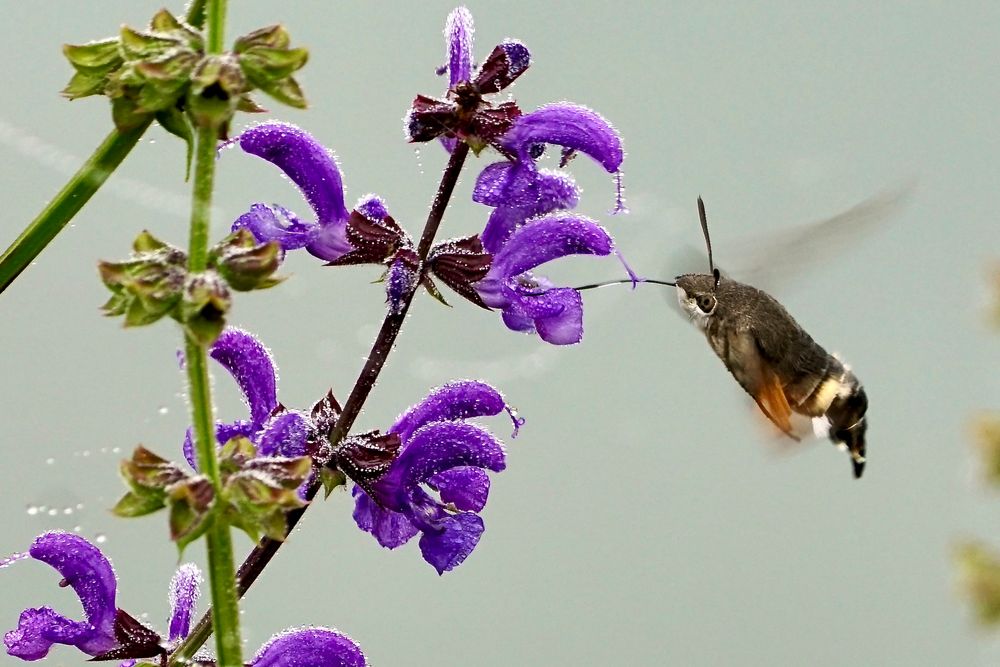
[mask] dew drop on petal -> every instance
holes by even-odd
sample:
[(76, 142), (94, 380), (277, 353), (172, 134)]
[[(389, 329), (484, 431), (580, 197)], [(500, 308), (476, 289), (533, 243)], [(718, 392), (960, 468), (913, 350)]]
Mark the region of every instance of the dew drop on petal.
[(96, 534), (94, 539), (95, 543), (99, 544), (103, 544), (107, 541), (107, 537), (106, 535), (102, 533), (97, 533), (99, 534)]

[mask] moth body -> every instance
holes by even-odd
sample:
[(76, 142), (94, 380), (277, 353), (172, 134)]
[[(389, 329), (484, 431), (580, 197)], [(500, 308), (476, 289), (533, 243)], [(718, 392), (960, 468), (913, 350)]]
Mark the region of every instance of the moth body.
[(753, 398), (762, 411), (782, 432), (797, 440), (790, 421), (792, 413), (828, 423), (828, 434), (831, 441), (849, 452), (855, 477), (861, 477), (865, 464), (865, 442), (867, 399), (863, 387), (849, 367), (814, 341), (776, 299), (756, 288), (715, 274), (687, 274), (675, 278), (679, 303), (695, 325), (703, 331), (711, 347), (737, 381)]

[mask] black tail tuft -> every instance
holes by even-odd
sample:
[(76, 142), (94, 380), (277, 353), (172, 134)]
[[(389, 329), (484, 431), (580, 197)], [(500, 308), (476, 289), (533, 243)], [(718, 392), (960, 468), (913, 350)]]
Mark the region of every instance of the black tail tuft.
[(866, 448), (865, 435), (867, 427), (866, 414), (868, 404), (867, 397), (862, 386), (853, 378), (855, 382), (849, 395), (835, 398), (826, 414), (831, 423), (830, 436), (834, 444), (845, 445), (852, 459), (854, 478), (861, 478), (866, 462)]

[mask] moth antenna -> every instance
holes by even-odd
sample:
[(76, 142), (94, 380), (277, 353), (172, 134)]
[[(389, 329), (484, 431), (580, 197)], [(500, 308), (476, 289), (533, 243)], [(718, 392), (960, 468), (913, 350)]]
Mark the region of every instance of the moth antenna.
[(714, 278), (714, 284), (713, 291), (717, 290), (721, 277), (720, 271), (714, 266), (714, 262), (710, 237), (708, 229), (707, 216), (703, 200), (699, 195), (697, 202), (699, 213), (699, 217), (706, 243), (708, 254), (710, 267), (710, 271)]
[[(581, 291), (609, 286), (619, 284), (630, 284), (634, 281), (630, 279), (623, 279), (590, 284), (572, 288), (577, 291)], [(676, 287), (676, 283), (672, 282), (653, 279), (639, 279), (638, 283), (648, 283), (669, 286)]]
[(703, 199), (699, 196), (697, 201), (700, 221), (707, 248), (710, 267), (710, 272), (714, 275), (717, 273), (715, 269), (714, 264), (711, 241), (708, 229), (707, 217)]

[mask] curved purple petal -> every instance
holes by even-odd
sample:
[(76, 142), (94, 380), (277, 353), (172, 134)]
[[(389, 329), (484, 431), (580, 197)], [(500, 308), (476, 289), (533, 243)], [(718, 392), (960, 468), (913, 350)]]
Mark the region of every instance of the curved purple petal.
[(463, 513), (444, 518), (441, 522), (442, 527), (440, 531), (422, 533), (419, 543), (423, 558), (441, 574), (460, 565), (474, 549), (484, 531), (483, 521), (478, 515), (470, 513)]
[(368, 663), (358, 644), (342, 633), (331, 629), (319, 627), (311, 627), (280, 633), (273, 637), (260, 648), (250, 664), (254, 667), (365, 667)]
[(613, 249), (613, 242), (609, 234), (597, 223), (585, 217), (566, 214), (551, 214), (545, 217), (534, 220), (515, 231), (503, 248), (495, 255), (487, 280), (491, 277), (505, 282), (511, 278), (551, 260), (574, 254), (609, 255)]
[(243, 393), (245, 402), (248, 406), (254, 426), (259, 429), (268, 418), (277, 405), (276, 388), (276, 370), (270, 353), (252, 334), (236, 328), (228, 327), (210, 348), (210, 356), (221, 364), (233, 377)]
[(276, 240), (284, 251), (293, 250), (305, 247), (314, 241), (320, 229), (316, 224), (303, 222), (291, 212), (278, 205), (268, 206), (262, 203), (256, 203), (251, 206), (250, 210), (242, 215), (232, 224), (231, 231), (235, 232), (242, 228), (248, 229), (257, 241), (263, 243)]
[[(257, 430), (253, 424), (248, 421), (240, 420), (232, 423), (216, 422), (216, 438), (219, 446), (223, 445), (234, 437), (243, 436), (250, 439)], [(182, 450), (185, 458), (194, 470), (199, 470), (194, 448), (192, 429), (189, 427), (185, 434), (185, 439), (182, 446)]]
[(279, 168), (298, 186), (316, 214), (320, 225), (325, 226), (346, 222), (349, 214), (345, 206), (341, 174), (333, 157), (313, 136), (294, 125), (278, 122), (266, 122), (251, 128), (242, 134), (239, 139), (241, 148), (246, 152), (265, 159)]
[(285, 411), (271, 418), (264, 426), (258, 437), (257, 455), (264, 457), (278, 456), (283, 457), (299, 457), (307, 454), (307, 442), (312, 434), (313, 428), (312, 420), (306, 415), (297, 411)]
[(306, 246), (306, 250), (314, 256), (328, 262), (333, 262), (354, 249), (347, 237), (346, 224), (319, 226), (315, 239)]
[(444, 31), (448, 54), (449, 88), (453, 88), (457, 83), (471, 81), (474, 26), (472, 15), (466, 7), (458, 7), (448, 15)]
[(445, 470), (461, 466), (471, 466), (499, 472), (505, 468), (505, 452), (502, 444), (490, 433), (477, 425), (456, 421), (441, 421), (424, 425), (414, 432), (387, 474), (373, 485), (384, 505), (393, 509), (394, 502), (401, 502), (400, 493), (426, 481), (431, 477)]
[(116, 579), (111, 564), (98, 548), (79, 536), (69, 533), (53, 531), (37, 537), (28, 551), (31, 556), (54, 567), (78, 595), (87, 621), (73, 621), (47, 607), (28, 609), (21, 614), (17, 628), (5, 634), (4, 640), (8, 653), (26, 660), (36, 660), (45, 656), (53, 643), (74, 645), (85, 653), (96, 656), (118, 645), (114, 634)]
[(169, 599), (171, 610), (169, 622), (169, 641), (174, 642), (186, 637), (189, 633), (191, 616), (195, 605), (200, 595), (200, 585), (202, 581), (202, 572), (194, 563), (185, 563), (180, 566), (171, 580), (169, 590)]
[(382, 547), (393, 549), (406, 543), (419, 532), (417, 526), (404, 514), (380, 508), (360, 487), (355, 486), (352, 493), (355, 497), (356, 506), (353, 515), (356, 523), (361, 530), (371, 533)]
[(480, 468), (472, 467), (456, 467), (442, 472), (429, 478), (428, 484), (438, 491), (442, 502), (453, 504), (458, 510), (478, 512), (484, 507), (487, 501), (490, 487), (490, 479), (487, 473)]
[(533, 162), (530, 155), (531, 147), (539, 143), (556, 144), (587, 154), (611, 174), (620, 168), (624, 155), (621, 139), (614, 127), (598, 113), (586, 107), (565, 102), (547, 105), (517, 118), (513, 126), (502, 138), (503, 145), (517, 154), (524, 163)]
[(481, 416), (492, 416), (500, 413), (506, 405), (504, 398), (496, 389), (483, 382), (470, 380), (451, 382), (434, 389), (422, 400), (405, 411), (394, 423), (388, 432), (398, 434), (403, 442), (407, 443), (414, 431), (431, 422), (452, 421)]

